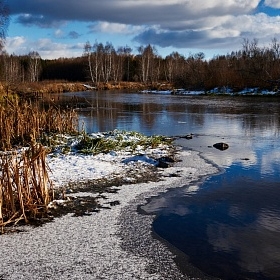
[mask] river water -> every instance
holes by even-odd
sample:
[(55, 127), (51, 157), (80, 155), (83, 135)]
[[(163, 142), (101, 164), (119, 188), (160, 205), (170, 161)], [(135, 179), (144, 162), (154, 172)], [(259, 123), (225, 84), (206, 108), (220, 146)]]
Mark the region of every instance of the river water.
[[(202, 156), (220, 167), (222, 171), (200, 182), (194, 182), (190, 191), (190, 186), (171, 190), (160, 196), (151, 199), (147, 205), (141, 205), (142, 210), (148, 214), (157, 214), (153, 225), (155, 233), (183, 252), (189, 263), (203, 273), (206, 280), (218, 277), (224, 279), (280, 279), (280, 143), (279, 139), (280, 125), (280, 98), (272, 97), (177, 96), (165, 94), (151, 94), (116, 92), (111, 91), (89, 92), (66, 93), (57, 95), (58, 102), (71, 101), (79, 110), (79, 125), (89, 133), (116, 129), (137, 131), (149, 135), (159, 134), (170, 136), (182, 136), (193, 133), (192, 140), (178, 139), (177, 144), (185, 148), (200, 151)], [(226, 142), (230, 147), (222, 152), (212, 146), (218, 142)]]

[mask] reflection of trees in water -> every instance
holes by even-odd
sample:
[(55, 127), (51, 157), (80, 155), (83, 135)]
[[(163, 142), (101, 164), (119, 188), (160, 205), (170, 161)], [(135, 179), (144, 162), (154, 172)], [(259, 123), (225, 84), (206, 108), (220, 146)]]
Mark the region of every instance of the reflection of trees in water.
[(105, 91), (107, 92), (92, 92), (74, 93), (68, 96), (62, 95), (55, 99), (56, 106), (64, 106), (83, 109), (79, 112), (82, 120), (86, 119), (87, 125), (91, 131), (99, 130), (103, 131), (116, 128), (121, 123), (137, 121), (141, 125), (152, 128), (156, 125), (162, 123), (166, 124), (166, 120), (174, 123), (184, 122), (196, 126), (204, 126), (212, 117), (214, 123), (218, 116), (226, 118), (241, 122), (241, 126), (247, 133), (251, 133), (256, 130), (263, 131), (271, 131), (270, 134), (279, 135), (280, 119), (280, 108), (278, 98), (254, 97), (186, 97), (150, 96), (143, 98), (142, 94), (136, 95), (134, 94)]
[(143, 103), (142, 106), (142, 119), (144, 124), (150, 127), (151, 127), (156, 123), (156, 119), (159, 117), (157, 113), (162, 111), (162, 106), (161, 104), (149, 103)]
[(242, 115), (243, 125), (244, 130), (248, 132), (248, 133), (256, 130), (261, 131), (264, 133), (267, 132), (271, 135), (279, 136), (280, 132), (280, 113), (279, 100), (274, 98), (270, 99), (262, 99), (258, 102), (249, 102), (244, 109), (244, 115)]
[(187, 101), (179, 103), (174, 104), (174, 103), (170, 104), (166, 104), (164, 109), (166, 113), (168, 113), (170, 117), (171, 118), (178, 123), (181, 122), (191, 123), (192, 124), (202, 126), (205, 122), (205, 115), (206, 109), (204, 105), (194, 104), (190, 104)]
[(252, 115), (245, 115), (243, 118), (243, 126), (244, 130), (248, 133), (258, 130), (262, 132), (263, 133), (267, 132), (271, 135), (279, 136), (280, 134), (280, 119), (279, 115), (274, 114), (268, 115), (264, 115), (260, 114), (256, 115)]

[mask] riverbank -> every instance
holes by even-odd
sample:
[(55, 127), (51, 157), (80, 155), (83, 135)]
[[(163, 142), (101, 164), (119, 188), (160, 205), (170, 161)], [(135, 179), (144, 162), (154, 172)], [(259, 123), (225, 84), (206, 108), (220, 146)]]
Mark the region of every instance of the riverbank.
[(275, 90), (262, 89), (258, 87), (252, 88), (238, 88), (218, 87), (210, 89), (196, 89), (176, 88), (174, 84), (170, 83), (159, 83), (161, 82), (153, 83), (131, 82), (102, 82), (92, 85), (91, 83), (81, 82), (55, 81), (39, 81), (41, 82), (26, 83), (22, 83), (6, 86), (0, 85), (0, 95), (15, 94), (23, 98), (41, 98), (55, 93), (76, 92), (100, 90), (122, 90), (130, 92), (131, 91), (144, 93), (161, 94), (188, 95), (226, 96), (279, 96), (279, 92), (276, 88)]
[[(179, 150), (175, 153), (177, 161), (174, 165), (167, 168), (155, 168), (155, 155), (162, 157), (166, 156), (170, 151), (164, 147), (142, 151), (138, 150), (138, 156), (124, 153), (112, 152), (106, 155), (93, 156), (69, 155), (62, 155), (48, 158), (48, 163), (52, 171), (50, 176), (57, 186), (64, 186), (70, 201), (72, 196), (77, 203), (84, 203), (85, 200), (76, 198), (94, 198), (101, 207), (96, 211), (88, 209), (81, 215), (71, 212), (39, 227), (32, 228), (27, 226), (21, 227), (18, 233), (12, 233), (0, 236), (0, 242), (3, 258), (0, 270), (0, 277), (5, 280), (16, 279), (187, 279), (179, 270), (175, 262), (176, 257), (164, 244), (153, 238), (151, 229), (153, 217), (142, 215), (137, 212), (137, 206), (145, 202), (147, 198), (154, 196), (171, 188), (176, 188), (197, 180), (202, 176), (217, 172), (216, 168), (202, 159), (197, 152)], [(102, 180), (102, 178), (120, 178), (127, 183), (109, 187), (107, 191), (91, 192), (88, 187), (91, 180)], [(145, 183), (136, 183), (141, 173), (158, 174), (149, 178)], [(53, 205), (64, 204), (63, 200), (57, 200)], [(153, 182), (152, 178), (156, 178)]]
[(7, 94), (7, 92), (11, 94), (17, 94), (23, 97), (31, 97), (29, 96), (40, 97), (46, 94), (58, 93), (69, 92), (77, 92), (91, 90), (142, 90), (146, 89), (161, 90), (169, 90), (173, 89), (173, 84), (163, 83), (146, 84), (139, 82), (116, 82), (101, 83), (101, 82), (96, 85), (92, 85), (91, 83), (79, 82), (57, 81), (41, 81), (39, 82), (35, 82), (19, 83), (14, 85), (4, 86), (0, 84), (0, 93)]

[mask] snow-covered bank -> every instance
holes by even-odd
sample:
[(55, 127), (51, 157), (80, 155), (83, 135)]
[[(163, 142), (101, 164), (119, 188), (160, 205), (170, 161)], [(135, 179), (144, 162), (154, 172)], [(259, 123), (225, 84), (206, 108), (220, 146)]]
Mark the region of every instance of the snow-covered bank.
[(241, 90), (236, 91), (229, 87), (217, 87), (210, 90), (190, 90), (184, 89), (162, 90), (141, 90), (140, 93), (152, 94), (175, 95), (186, 95), (190, 96), (199, 95), (220, 95), (239, 96), (276, 96), (280, 95), (278, 90), (275, 91), (266, 89), (254, 88), (245, 88)]
[[(69, 214), (37, 228), (24, 227), (24, 232), (0, 236), (1, 255), (0, 278), (4, 280), (13, 279), (186, 279), (177, 268), (174, 261), (174, 255), (160, 242), (152, 238), (151, 231), (152, 217), (138, 214), (137, 205), (145, 202), (146, 198), (153, 196), (168, 189), (182, 186), (203, 176), (216, 172), (216, 168), (202, 159), (196, 151), (181, 151), (177, 154), (182, 160), (171, 167), (161, 170), (162, 181), (155, 182), (123, 185), (117, 193), (106, 193), (104, 198), (99, 198), (101, 204), (113, 201), (120, 202), (109, 209), (102, 209), (99, 213), (78, 217)], [(122, 174), (128, 167), (129, 174), (134, 167), (149, 166), (150, 155), (146, 155), (139, 158), (140, 164), (130, 155), (118, 154), (113, 152), (103, 157), (71, 155), (54, 157), (49, 159), (49, 167), (53, 170), (51, 176), (57, 185), (67, 184), (68, 181), (85, 181), (91, 179), (113, 176), (113, 174)], [(150, 151), (152, 153), (164, 153), (164, 150)], [(90, 192), (83, 195), (95, 195)]]

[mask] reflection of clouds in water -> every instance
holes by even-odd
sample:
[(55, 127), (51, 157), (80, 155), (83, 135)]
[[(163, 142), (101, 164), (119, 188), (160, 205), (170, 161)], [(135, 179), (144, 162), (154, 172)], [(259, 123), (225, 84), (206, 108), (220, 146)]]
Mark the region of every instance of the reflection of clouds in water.
[[(280, 244), (279, 235), (280, 223), (279, 218), (265, 212), (260, 214), (257, 222), (247, 227), (242, 227), (230, 226), (226, 224), (218, 223), (212, 224), (207, 227), (208, 242), (213, 246), (213, 250), (217, 252), (224, 252), (234, 254), (240, 258), (237, 262), (240, 267), (253, 273), (261, 273), (266, 277), (273, 277), (274, 275), (279, 275), (280, 251)], [(230, 216), (239, 215), (239, 208), (234, 208), (230, 210)], [(269, 231), (264, 231), (261, 227), (265, 227)], [(277, 229), (277, 233), (273, 232)], [(277, 225), (272, 225), (276, 222)]]
[[(187, 140), (181, 139), (178, 141), (179, 145), (185, 145), (195, 150), (201, 151), (204, 157), (225, 168), (230, 166), (234, 163), (239, 162), (242, 166), (247, 167), (251, 166), (257, 163), (257, 156), (254, 150), (251, 140), (242, 139), (234, 138), (218, 138), (214, 139), (208, 136), (194, 136), (193, 140)], [(224, 142), (230, 145), (227, 150), (221, 151), (213, 147), (213, 143), (214, 144), (220, 142)]]
[(180, 216), (184, 216), (190, 213), (190, 211), (187, 206), (180, 204), (174, 205), (173, 204), (171, 208), (170, 201), (168, 198), (160, 197), (155, 197), (147, 204), (141, 207), (142, 209), (148, 213), (158, 212), (159, 211), (163, 214), (165, 210), (163, 209), (167, 209), (167, 213), (170, 214), (175, 214)]
[(168, 203), (168, 199), (162, 196), (160, 197), (153, 197), (147, 205), (141, 206), (142, 209), (148, 213), (151, 213), (159, 210), (160, 209), (166, 208)]
[(228, 213), (230, 217), (235, 218), (237, 218), (242, 215), (242, 211), (238, 206), (232, 205), (231, 207), (230, 205), (229, 212), (230, 213)]
[(270, 151), (263, 155), (261, 159), (261, 173), (264, 174), (271, 174), (273, 173), (280, 172), (280, 151), (278, 150), (270, 150)]
[(270, 231), (276, 232), (280, 232), (280, 214), (275, 212), (263, 209), (260, 213), (258, 217), (257, 222), (260, 226)]
[(170, 212), (170, 213), (175, 214), (180, 216), (184, 216), (190, 214), (191, 212), (192, 211), (188, 208), (181, 205), (176, 206), (178, 207), (173, 208)]
[(233, 229), (226, 225), (220, 224), (211, 224), (207, 226), (207, 231), (208, 239), (209, 243), (213, 246), (213, 250), (216, 251), (228, 252), (229, 253), (233, 251), (233, 248), (234, 242), (231, 241), (234, 240), (235, 235)]
[[(158, 212), (159, 211), (162, 213), (166, 210), (168, 214), (175, 214), (180, 216), (184, 216), (190, 214), (191, 210), (183, 203), (184, 204), (176, 203), (178, 204), (173, 204), (169, 197), (161, 196), (159, 197), (153, 197), (147, 205), (141, 206), (142, 209), (148, 213)], [(199, 190), (199, 186), (197, 185), (191, 185), (185, 188), (183, 192), (184, 194), (183, 196), (193, 195), (194, 194)]]
[(191, 185), (185, 189), (185, 193), (188, 194), (194, 194), (199, 190), (199, 186), (197, 185)]
[(207, 115), (204, 126), (203, 131), (206, 135), (210, 135), (221, 136), (230, 138), (233, 136), (239, 136), (241, 131), (242, 131), (242, 121), (239, 121), (239, 119), (227, 117), (223, 115), (224, 116), (211, 115)]

